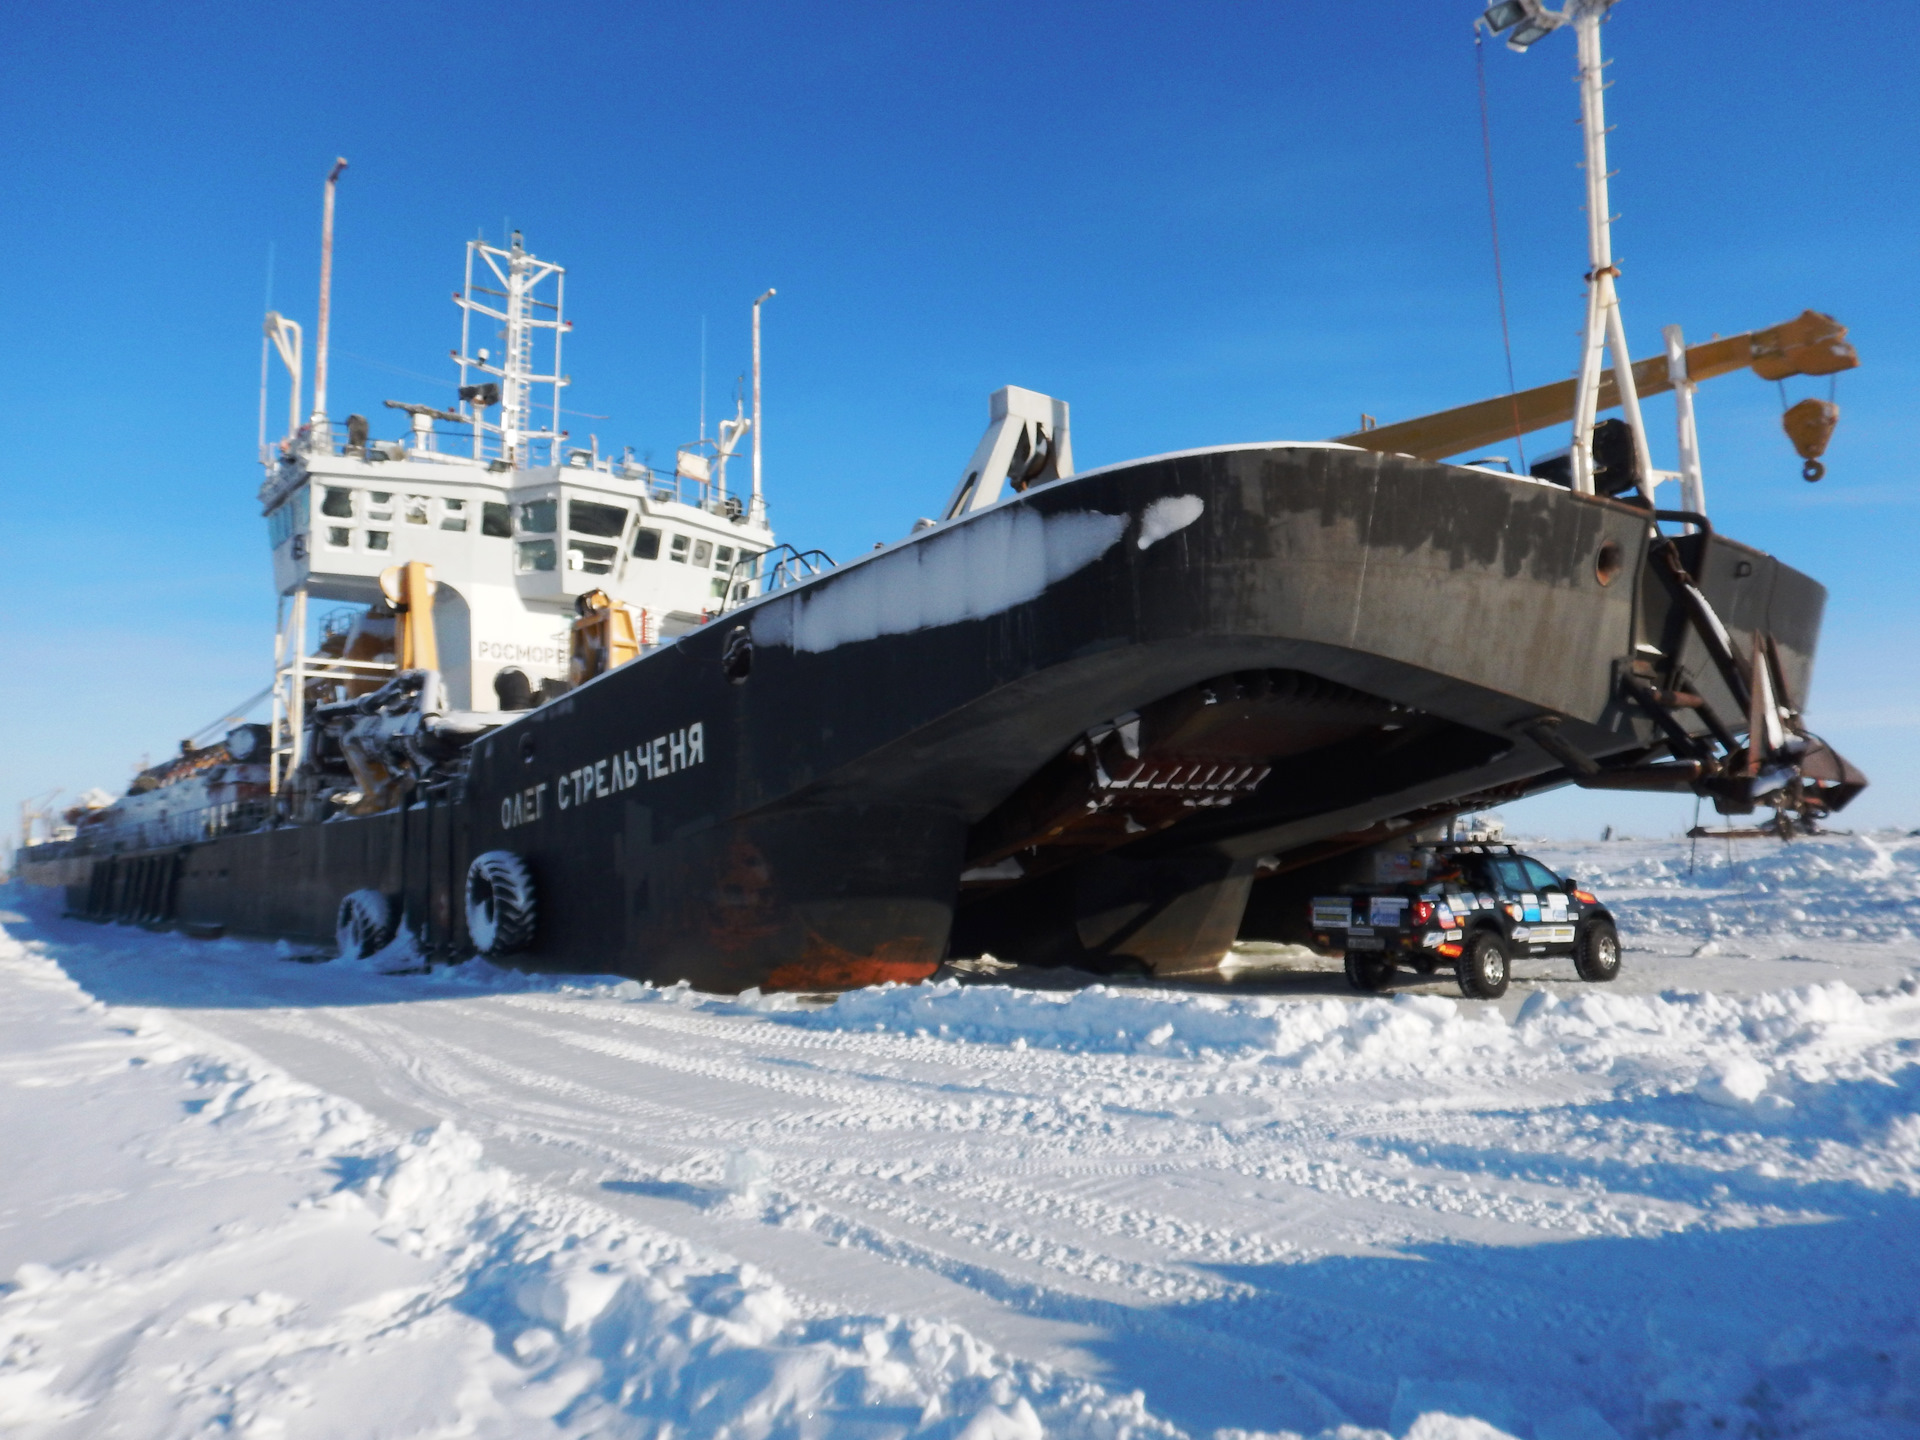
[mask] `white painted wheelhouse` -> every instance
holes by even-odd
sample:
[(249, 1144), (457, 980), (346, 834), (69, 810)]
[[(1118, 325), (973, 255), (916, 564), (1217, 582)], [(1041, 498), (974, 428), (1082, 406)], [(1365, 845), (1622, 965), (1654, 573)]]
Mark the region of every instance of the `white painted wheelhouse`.
[[(643, 649), (670, 640), (757, 591), (759, 560), (775, 543), (756, 484), (747, 498), (728, 493), (726, 466), (759, 418), (737, 415), (721, 423), (718, 436), (681, 447), (673, 472), (570, 443), (558, 397), (569, 380), (559, 368), (564, 269), (528, 254), (517, 232), (507, 249), (469, 241), (465, 288), (454, 297), (464, 313), (455, 403), (446, 407), (391, 400), (395, 438), (381, 438), (363, 416), (336, 427), (321, 412), (261, 455), (267, 473), (260, 494), (281, 604), (277, 664), (276, 749), (284, 764), (297, 763), (303, 688), (315, 676), (379, 679), (394, 669), (394, 654), (337, 644), (312, 654), (307, 639), (316, 618), (324, 635), (342, 635), (365, 609), (383, 604), (382, 573), (413, 560), (433, 566), (435, 631), (448, 702), (461, 710), (496, 710), (496, 678), (517, 667), (535, 690), (568, 677), (570, 627), (578, 597), (596, 589), (633, 608)], [(299, 330), (271, 315), (267, 329), (299, 385)], [(502, 351), (472, 343), (486, 333), (500, 336)]]

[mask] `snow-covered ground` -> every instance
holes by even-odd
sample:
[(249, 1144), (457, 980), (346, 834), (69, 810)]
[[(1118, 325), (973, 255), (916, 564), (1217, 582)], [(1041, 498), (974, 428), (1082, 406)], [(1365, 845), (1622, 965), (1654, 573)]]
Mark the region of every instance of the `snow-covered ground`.
[(1401, 1438), (1920, 1435), (1920, 840), (1885, 835), (1701, 850), (1690, 878), (1687, 841), (1538, 846), (1537, 853), (1600, 890), (1622, 917), (1629, 967), (1611, 987), (1580, 986), (1564, 963), (1529, 964), (1497, 1008), (1413, 977), (1390, 999), (1353, 999), (1330, 964), (1255, 947), (1231, 987), (1067, 986), (1056, 976), (863, 992), (831, 1004), (517, 976), (474, 964), (426, 975), (303, 962), (268, 944), (199, 941), (71, 922), (14, 891), (0, 941), (0, 1277), (0, 1432), (25, 1436), (938, 1436), (961, 1440), (1384, 1431)]

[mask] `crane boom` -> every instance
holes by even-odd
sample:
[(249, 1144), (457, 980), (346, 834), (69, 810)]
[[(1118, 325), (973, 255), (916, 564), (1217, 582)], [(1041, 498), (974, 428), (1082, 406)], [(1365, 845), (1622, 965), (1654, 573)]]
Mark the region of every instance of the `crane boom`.
[[(1339, 442), (1374, 451), (1439, 459), (1473, 450), (1574, 418), (1577, 384), (1570, 379), (1521, 392), (1335, 437)], [(1693, 383), (1749, 366), (1763, 379), (1778, 380), (1797, 375), (1827, 375), (1858, 366), (1857, 352), (1846, 339), (1847, 330), (1830, 316), (1809, 310), (1783, 324), (1690, 347), (1685, 351), (1686, 375)], [(1665, 354), (1633, 363), (1632, 370), (1638, 395), (1643, 398), (1673, 389)], [(1604, 410), (1621, 403), (1612, 368), (1602, 374), (1598, 410)]]

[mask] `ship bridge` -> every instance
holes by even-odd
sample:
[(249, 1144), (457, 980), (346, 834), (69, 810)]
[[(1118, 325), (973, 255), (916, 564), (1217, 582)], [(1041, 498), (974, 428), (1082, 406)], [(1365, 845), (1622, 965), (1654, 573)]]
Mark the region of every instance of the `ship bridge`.
[[(336, 426), (325, 414), (324, 348), (316, 359), (313, 412), (300, 419), (300, 327), (272, 314), (266, 328), (293, 378), (288, 434), (261, 452), (266, 476), (259, 492), (280, 604), (278, 729), (287, 730), (315, 679), (355, 688), (383, 680), (397, 668), (390, 598), (381, 576), (415, 561), (432, 566), (434, 627), (448, 702), (461, 709), (495, 710), (502, 671), (521, 671), (507, 689), (551, 693), (567, 681), (575, 603), (594, 590), (631, 609), (642, 649), (671, 640), (757, 590), (760, 558), (774, 545), (756, 474), (748, 495), (731, 493), (726, 469), (755, 423), (742, 412), (720, 422), (717, 435), (681, 447), (672, 471), (572, 443), (561, 419), (564, 268), (530, 255), (517, 231), (508, 247), (467, 242), (465, 284), (453, 297), (463, 314), (454, 402), (446, 407), (388, 399), (392, 439), (359, 414)], [(505, 339), (502, 353), (472, 343), (486, 333)]]

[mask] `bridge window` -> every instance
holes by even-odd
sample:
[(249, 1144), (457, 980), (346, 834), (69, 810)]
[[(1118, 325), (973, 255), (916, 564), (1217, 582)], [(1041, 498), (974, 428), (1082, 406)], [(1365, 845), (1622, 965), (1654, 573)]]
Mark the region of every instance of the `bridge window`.
[(345, 549), (351, 547), (351, 528), (343, 526), (328, 526), (327, 531), (327, 542), (330, 547)]
[(481, 535), (505, 539), (511, 535), (511, 517), (510, 507), (504, 503), (483, 501)]
[(519, 506), (518, 528), (522, 534), (551, 534), (557, 529), (557, 501), (551, 498), (523, 503)]
[(336, 518), (353, 518), (353, 492), (347, 488), (325, 488), (321, 509), (323, 515)]
[(429, 523), (430, 497), (423, 495), (407, 495), (404, 504), (404, 518), (407, 523), (425, 525)]
[(449, 531), (466, 531), (468, 527), (468, 517), (466, 513), (466, 502), (462, 499), (442, 499), (442, 510), (441, 529)]
[(391, 492), (371, 491), (368, 496), (369, 506), (367, 518), (377, 521), (391, 521), (393, 517), (393, 497)]
[(389, 549), (390, 537), (390, 532), (383, 530), (368, 530), (366, 535), (367, 548), (371, 551), (385, 551)]
[(616, 538), (624, 532), (628, 512), (624, 507), (574, 499), (568, 501), (568, 527), (571, 531), (587, 535)]
[(640, 528), (636, 533), (632, 552), (635, 558), (651, 560), (659, 558), (661, 531), (650, 528)]
[(728, 546), (718, 546), (715, 553), (715, 569), (720, 570), (730, 570), (732, 566), (734, 555), (732, 547)]
[(670, 553), (670, 559), (678, 563), (686, 563), (688, 558), (688, 551), (690, 543), (689, 537), (679, 534), (675, 534), (671, 536)]
[(551, 540), (522, 541), (518, 547), (516, 561), (516, 573), (548, 572), (555, 570), (557, 558), (555, 542)]
[(569, 570), (590, 574), (603, 575), (611, 572), (618, 553), (615, 546), (608, 545), (570, 538), (567, 543), (568, 553), (567, 566)]

